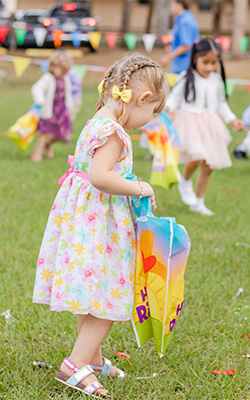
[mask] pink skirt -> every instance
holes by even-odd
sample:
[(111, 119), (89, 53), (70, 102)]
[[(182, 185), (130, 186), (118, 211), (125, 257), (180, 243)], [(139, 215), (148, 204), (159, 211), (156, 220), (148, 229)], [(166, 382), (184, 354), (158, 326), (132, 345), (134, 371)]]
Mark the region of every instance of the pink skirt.
[(212, 114), (205, 108), (201, 114), (192, 113), (184, 110), (177, 110), (173, 124), (177, 132), (180, 139), (180, 153), (179, 164), (185, 164), (192, 161), (205, 160), (208, 166), (212, 169), (218, 169), (230, 167), (232, 164), (227, 147), (231, 140), (231, 136), (229, 131), (226, 126), (217, 113)]

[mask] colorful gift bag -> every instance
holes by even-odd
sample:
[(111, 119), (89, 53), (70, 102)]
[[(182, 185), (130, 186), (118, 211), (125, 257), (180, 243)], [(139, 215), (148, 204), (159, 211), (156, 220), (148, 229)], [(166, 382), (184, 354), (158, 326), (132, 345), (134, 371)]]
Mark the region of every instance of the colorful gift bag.
[(9, 128), (8, 133), (9, 138), (15, 142), (22, 151), (27, 151), (32, 141), (33, 141), (40, 117), (41, 107), (37, 105), (33, 105), (28, 112), (19, 118), (14, 125)]
[(158, 186), (167, 189), (169, 189), (173, 184), (178, 183), (180, 175), (178, 168), (178, 164), (180, 144), (179, 138), (172, 123), (164, 112), (162, 112), (142, 128), (142, 133), (146, 132), (148, 137), (148, 145), (150, 153), (154, 156), (153, 160), (151, 177), (150, 178), (150, 184)]
[(134, 208), (135, 212), (138, 216), (137, 223), (137, 241), (134, 294), (134, 305), (132, 315), (132, 321), (139, 348), (150, 339), (154, 337), (158, 354), (162, 357), (165, 352), (171, 337), (172, 333), (184, 304), (184, 274), (190, 249), (190, 240), (185, 228), (183, 226), (176, 223), (174, 218), (156, 218), (151, 211), (151, 204), (149, 198), (144, 198), (140, 201), (134, 199)]

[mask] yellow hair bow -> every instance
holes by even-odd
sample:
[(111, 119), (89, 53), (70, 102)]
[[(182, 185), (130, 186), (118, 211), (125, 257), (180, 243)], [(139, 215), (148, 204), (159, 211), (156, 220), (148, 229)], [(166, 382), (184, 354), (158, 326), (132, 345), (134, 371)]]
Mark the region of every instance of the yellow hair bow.
[(130, 102), (132, 95), (132, 90), (130, 89), (125, 89), (124, 91), (120, 91), (118, 87), (115, 84), (112, 89), (112, 96), (115, 100), (116, 99), (120, 97), (123, 102), (128, 103)]
[(102, 80), (98, 86), (98, 90), (99, 94), (101, 94), (105, 92), (104, 85), (104, 80)]

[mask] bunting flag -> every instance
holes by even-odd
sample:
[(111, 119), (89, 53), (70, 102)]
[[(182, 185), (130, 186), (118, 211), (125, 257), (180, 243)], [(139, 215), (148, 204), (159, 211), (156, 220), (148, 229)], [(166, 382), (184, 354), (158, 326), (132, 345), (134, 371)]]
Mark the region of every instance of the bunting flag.
[(60, 47), (62, 43), (62, 39), (61, 37), (64, 32), (61, 30), (54, 30), (53, 32), (52, 30), (53, 42), (54, 40), (54, 45), (56, 48)]
[(101, 38), (102, 36), (100, 32), (90, 32), (89, 35), (90, 42), (91, 46), (95, 49), (98, 49), (100, 44)]
[(176, 82), (178, 75), (179, 74), (173, 73), (166, 73), (166, 77), (168, 85), (172, 88), (176, 83)]
[(17, 44), (21, 46), (24, 44), (25, 38), (27, 33), (27, 29), (23, 28), (16, 28), (15, 31), (16, 38), (17, 40)]
[(81, 32), (79, 31), (73, 31), (75, 32), (71, 32), (71, 35), (70, 33), (72, 40), (73, 46), (76, 47), (80, 47), (81, 43)]
[(247, 85), (247, 86), (249, 94), (250, 94), (250, 84)]
[(127, 33), (124, 35), (124, 39), (126, 43), (129, 50), (133, 50), (135, 48), (137, 41), (137, 35), (133, 33)]
[(86, 74), (87, 70), (88, 69), (86, 65), (78, 65), (76, 64), (71, 67), (71, 69), (72, 69), (76, 72), (78, 76), (81, 81), (83, 80)]
[(8, 30), (9, 32), (9, 27), (7, 26), (0, 26), (0, 43), (3, 43), (5, 40), (7, 36)]
[(238, 43), (241, 51), (242, 53), (246, 53), (248, 48), (249, 42), (249, 41), (248, 37), (242, 37), (238, 39)]
[(226, 80), (227, 88), (228, 96), (230, 97), (233, 93), (236, 83), (232, 80), (228, 80), (228, 79)]
[(14, 67), (16, 75), (19, 79), (21, 77), (30, 64), (31, 63), (31, 59), (22, 57), (14, 57), (13, 60)]
[(229, 36), (221, 36), (219, 39), (219, 43), (221, 48), (223, 52), (228, 52), (230, 48), (231, 42), (231, 37)]
[(144, 34), (142, 37), (142, 38), (146, 51), (151, 52), (154, 46), (156, 39), (156, 35), (154, 34)]
[(33, 32), (37, 46), (40, 47), (42, 47), (44, 45), (45, 39), (47, 35), (47, 29), (45, 28), (39, 27), (35, 27), (37, 28), (34, 28)]
[(170, 51), (172, 39), (172, 36), (170, 35), (162, 35), (161, 38), (162, 41), (165, 46), (165, 50), (168, 51)]
[(42, 72), (45, 73), (48, 71), (48, 63), (49, 65), (48, 61), (44, 60), (41, 60), (40, 63), (40, 67)]
[(116, 44), (118, 36), (118, 35), (119, 34), (110, 32), (106, 34), (105, 37), (106, 40), (109, 48), (114, 48)]

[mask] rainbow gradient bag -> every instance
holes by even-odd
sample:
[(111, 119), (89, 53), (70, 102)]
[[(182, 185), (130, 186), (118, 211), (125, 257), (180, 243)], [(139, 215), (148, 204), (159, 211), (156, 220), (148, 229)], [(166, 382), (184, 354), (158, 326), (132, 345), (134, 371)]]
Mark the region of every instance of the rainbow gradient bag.
[(13, 126), (10, 127), (8, 131), (8, 136), (23, 152), (27, 151), (30, 145), (34, 138), (35, 133), (39, 122), (41, 110), (41, 106), (37, 105), (33, 105), (29, 110), (29, 111), (20, 117)]
[(153, 215), (149, 198), (147, 197), (140, 201), (133, 199), (134, 210), (137, 216), (137, 241), (134, 294), (134, 305), (132, 313), (132, 322), (139, 348), (154, 336), (156, 348), (161, 358), (164, 355), (176, 323), (184, 304), (184, 274), (190, 249), (190, 240), (185, 227), (176, 223), (174, 218), (158, 218)]

